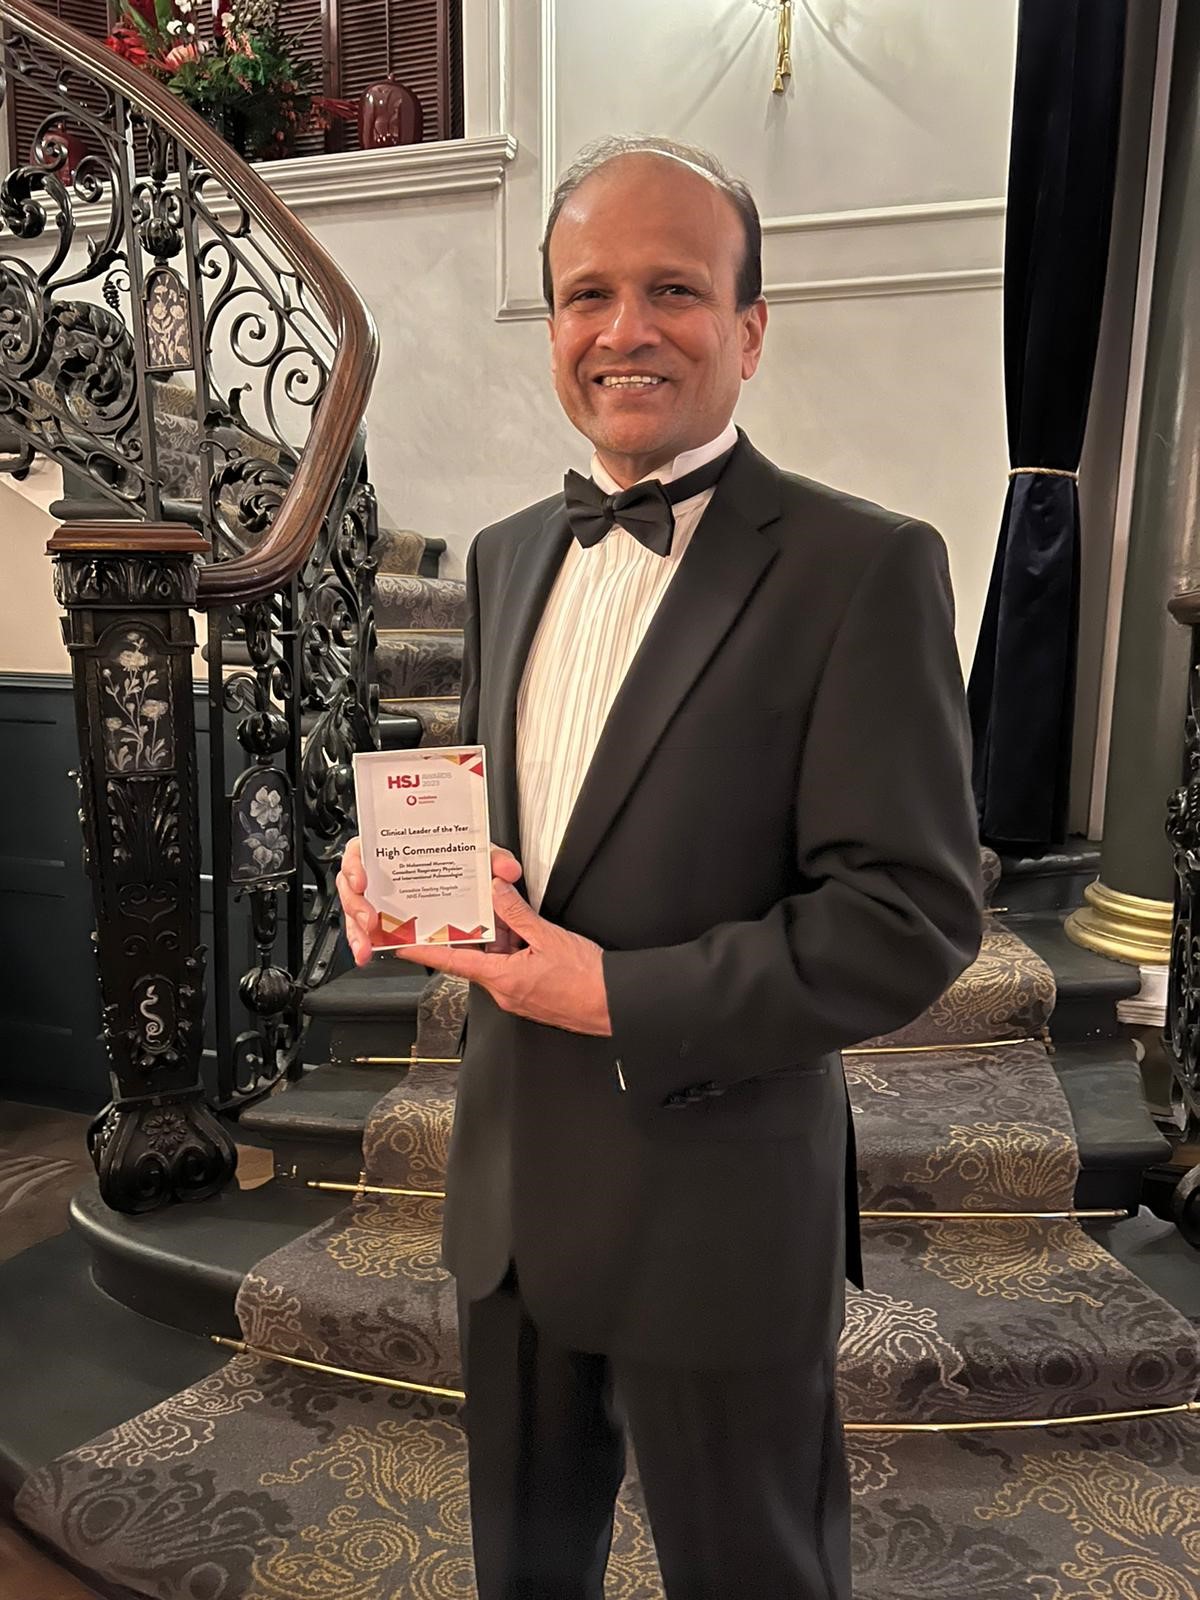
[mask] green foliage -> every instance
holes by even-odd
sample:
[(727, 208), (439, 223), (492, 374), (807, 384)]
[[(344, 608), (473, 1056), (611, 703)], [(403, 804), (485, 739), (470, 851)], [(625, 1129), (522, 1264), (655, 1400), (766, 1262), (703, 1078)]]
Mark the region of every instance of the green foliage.
[(221, 19), (221, 38), (206, 44), (197, 42), (190, 0), (121, 0), (121, 16), (107, 44), (132, 62), (159, 77), (176, 94), (219, 130), (237, 150), (255, 160), (290, 154), (296, 137), (313, 120), (316, 68), (298, 57), (295, 43), (278, 28), (273, 0), (237, 0)]

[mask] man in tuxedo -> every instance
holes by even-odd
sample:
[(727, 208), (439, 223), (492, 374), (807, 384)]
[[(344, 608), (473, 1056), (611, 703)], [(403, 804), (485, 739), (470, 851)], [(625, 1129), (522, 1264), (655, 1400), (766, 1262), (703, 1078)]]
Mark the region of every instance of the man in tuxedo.
[[(758, 216), (749, 193), (704, 152), (658, 140), (616, 140), (587, 150), (558, 187), (543, 246), (554, 384), (567, 416), (594, 446), (590, 481), (569, 472), (565, 490), (483, 531), (470, 553), (460, 737), (489, 751), (495, 908), (506, 942), (490, 950), (413, 950), (409, 958), (472, 982), (448, 1180), (444, 1253), (459, 1285), (476, 1569), (481, 1600), (599, 1600), (627, 1434), (633, 1444), (668, 1600), (848, 1600), (849, 1492), (833, 1381), (846, 1275), (859, 1279), (852, 1137), (839, 1051), (919, 1015), (976, 955), (980, 934), (979, 854), (967, 772), (967, 735), (944, 546), (931, 527), (777, 469), (730, 422), (741, 384), (757, 369), (765, 330)], [(368, 960), (373, 920), (356, 840), (339, 881), (355, 959)]]

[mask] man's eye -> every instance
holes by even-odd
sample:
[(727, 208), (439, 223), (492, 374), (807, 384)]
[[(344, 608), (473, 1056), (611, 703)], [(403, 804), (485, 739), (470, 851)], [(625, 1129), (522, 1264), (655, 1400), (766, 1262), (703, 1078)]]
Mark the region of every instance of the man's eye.
[(579, 301), (591, 298), (599, 298), (599, 291), (592, 289), (575, 292), (570, 298), (570, 303), (576, 303)]
[(668, 284), (663, 286), (660, 292), (671, 297), (694, 297), (695, 291), (688, 286), (683, 284)]

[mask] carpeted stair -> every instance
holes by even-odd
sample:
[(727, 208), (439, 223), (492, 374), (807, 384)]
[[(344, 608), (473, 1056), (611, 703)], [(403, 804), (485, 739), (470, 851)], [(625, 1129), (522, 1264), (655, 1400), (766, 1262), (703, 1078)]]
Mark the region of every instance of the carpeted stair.
[(376, 577), (373, 603), (377, 629), (376, 672), (381, 700), (381, 733), (385, 747), (392, 743), (388, 730), (413, 722), (419, 728), (418, 744), (452, 745), (456, 734), (466, 588), (462, 581), (425, 575), (427, 540), (413, 531), (391, 530), (380, 536), (380, 569)]
[[(898, 1215), (863, 1221), (867, 1289), (849, 1292), (839, 1371), (855, 1498), (856, 1600), (1194, 1600), (1200, 1592), (1200, 1416), (1183, 1414), (1002, 1430), (988, 1424), (1187, 1405), (1200, 1391), (1200, 1333), (1069, 1218), (975, 1216), (975, 1212), (1062, 1212), (1072, 1208), (1079, 1168), (1074, 1127), (1045, 1039), (1054, 985), (1039, 958), (995, 924), (977, 964), (914, 1026), (845, 1058), (859, 1144), (862, 1207)], [(406, 1393), (244, 1354), (180, 1395), (58, 1459), (26, 1481), (16, 1508), (27, 1525), (107, 1584), (159, 1600), (391, 1600), (471, 1595), (464, 1450), (457, 1403), (447, 1396)], [(459, 1384), (452, 1286), (436, 1261), (440, 1201), (427, 1195), (362, 1194), (329, 1220), (260, 1261), (244, 1279), (237, 1306), (246, 1342), (275, 1353), (451, 1390)], [(442, 1188), (454, 1092), (453, 1064), (417, 1065), (374, 1106), (362, 1143), (367, 1185), (428, 1192)], [(633, 1474), (622, 1501), (607, 1595), (652, 1600), (662, 1593)], [(415, 1056), (436, 1063), (456, 1054), (459, 994), (442, 980), (423, 997)], [(900, 1425), (975, 1424), (966, 1432), (905, 1432)], [(922, 1211), (973, 1213), (967, 1219), (920, 1219)]]

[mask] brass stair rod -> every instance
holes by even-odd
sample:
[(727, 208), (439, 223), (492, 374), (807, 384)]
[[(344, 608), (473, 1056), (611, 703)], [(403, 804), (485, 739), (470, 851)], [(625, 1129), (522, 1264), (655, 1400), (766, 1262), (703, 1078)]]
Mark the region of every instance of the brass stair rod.
[[(1127, 1218), (1131, 1213), (1126, 1209), (1096, 1209), (1090, 1210), (1038, 1211), (930, 1211), (866, 1210), (859, 1213), (861, 1220), (909, 1221), (914, 1220), (956, 1221), (993, 1220), (1113, 1220)], [(388, 1195), (404, 1197), (445, 1199), (445, 1191), (436, 1191), (327, 1180), (306, 1180), (306, 1186), (314, 1190), (369, 1195)]]
[(1000, 1430), (1014, 1430), (1096, 1424), (1150, 1417), (1163, 1417), (1173, 1415), (1200, 1414), (1200, 1401), (1187, 1401), (1175, 1405), (1069, 1416), (1021, 1419), (997, 1419), (961, 1422), (925, 1423), (848, 1422), (843, 1425), (847, 1432), (943, 1433)]
[(413, 1056), (362, 1056), (351, 1058), (351, 1064), (376, 1065), (452, 1064), (456, 1065), (461, 1063), (462, 1057), (440, 1058)]
[(1014, 1219), (1037, 1220), (1110, 1220), (1128, 1218), (1133, 1214), (1127, 1209), (1101, 1209), (1087, 1210), (1073, 1209), (1058, 1211), (909, 1211), (896, 1210), (862, 1211), (858, 1214), (862, 1220), (1010, 1220)]
[[(943, 1422), (847, 1422), (843, 1425), (846, 1432), (930, 1433), (1005, 1430), (1083, 1425), (1141, 1418), (1175, 1415), (1200, 1414), (1199, 1400), (1165, 1406), (1057, 1417)], [(465, 1391), (434, 1386), (342, 1368), (324, 1363), (265, 1350), (242, 1341), (210, 1334), (211, 1342), (236, 1352), (328, 1375), (404, 1391), (460, 1401), (466, 1398)]]
[(265, 1350), (243, 1341), (210, 1334), (210, 1340), (217, 1345), (231, 1349), (240, 1354), (246, 1354), (316, 1372), (409, 1392), (459, 1401), (465, 1400), (465, 1391), (422, 1384), (417, 1382), (375, 1375)]
[(366, 1195), (374, 1194), (410, 1197), (445, 1199), (445, 1191), (436, 1191), (371, 1185), (364, 1183), (355, 1183), (318, 1180), (306, 1180), (306, 1186), (315, 1190), (331, 1192), (345, 1192)]
[[(841, 1051), (842, 1056), (861, 1056), (893, 1053), (916, 1054), (939, 1051), (986, 1050), (1041, 1043), (1034, 1038), (1021, 1038), (969, 1043), (867, 1047), (848, 1048)], [(351, 1064), (376, 1065), (423, 1064), (461, 1064), (462, 1057), (441, 1058), (400, 1056), (372, 1056), (351, 1057)]]
[(1041, 1044), (1041, 1040), (1031, 1037), (1023, 1037), (971, 1042), (845, 1048), (840, 1053), (844, 1056), (880, 1055), (893, 1053), (914, 1054), (951, 1051), (988, 1050), (1032, 1044)]

